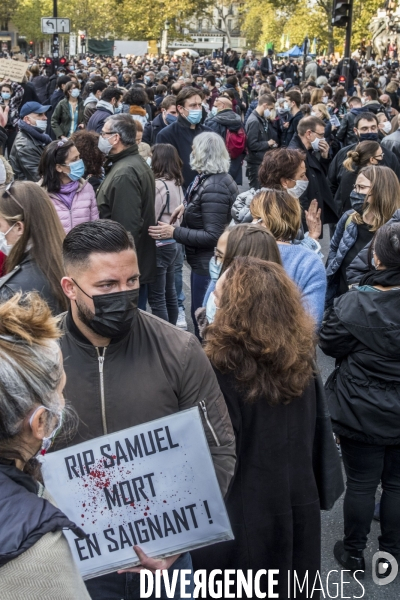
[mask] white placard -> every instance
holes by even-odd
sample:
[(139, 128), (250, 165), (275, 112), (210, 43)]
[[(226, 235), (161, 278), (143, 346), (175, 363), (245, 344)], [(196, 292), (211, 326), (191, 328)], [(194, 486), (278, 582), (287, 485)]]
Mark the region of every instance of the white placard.
[(70, 19), (66, 18), (44, 17), (41, 20), (41, 29), (42, 33), (49, 34), (56, 34), (54, 33), (63, 34), (70, 34)]
[(46, 455), (43, 460), (43, 473), (46, 487), (62, 511), (89, 535), (88, 540), (80, 540), (70, 531), (65, 532), (82, 576), (87, 579), (139, 563), (132, 546), (139, 545), (148, 556), (155, 557), (168, 556), (217, 542), (234, 539), (217, 479), (198, 408), (193, 408), (154, 421), (104, 436)]

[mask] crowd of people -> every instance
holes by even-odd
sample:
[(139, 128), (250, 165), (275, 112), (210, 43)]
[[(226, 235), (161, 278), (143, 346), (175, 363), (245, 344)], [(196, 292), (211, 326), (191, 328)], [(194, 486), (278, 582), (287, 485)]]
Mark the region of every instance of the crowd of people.
[[(352, 59), (347, 73), (343, 61), (308, 58), (305, 70), (292, 59), (276, 58), (271, 50), (261, 59), (229, 49), (220, 57), (97, 57), (73, 58), (51, 74), (40, 56), (30, 60), (23, 82), (0, 81), (0, 484), (0, 588), (2, 600), (18, 600), (26, 586), (32, 590), (30, 598), (114, 600), (139, 598), (139, 575), (131, 569), (82, 581), (61, 530), (77, 528), (53, 503), (43, 486), (38, 455), (55, 441), (57, 449), (201, 405), (203, 425), (235, 539), (165, 559), (150, 558), (136, 547), (143, 569), (176, 569), (278, 569), (313, 578), (321, 565), (321, 509), (330, 509), (343, 491), (339, 456), (345, 468), (344, 533), (332, 550), (340, 568), (364, 574), (364, 554), (373, 517), (380, 521), (379, 549), (400, 560), (400, 367), (398, 332), (400, 327), (400, 67), (396, 57), (378, 62)], [(328, 456), (317, 450), (317, 419), (327, 402), (329, 410), (323, 447), (329, 454), (331, 478), (322, 476)], [(315, 360), (317, 345), (337, 362), (324, 387)], [(281, 598), (291, 597), (287, 577), (280, 577), (277, 589)], [(184, 270), (190, 270), (190, 300), (184, 296)], [(319, 597), (319, 592), (298, 591), (296, 598)], [(321, 237), (329, 238), (329, 255), (322, 255)]]

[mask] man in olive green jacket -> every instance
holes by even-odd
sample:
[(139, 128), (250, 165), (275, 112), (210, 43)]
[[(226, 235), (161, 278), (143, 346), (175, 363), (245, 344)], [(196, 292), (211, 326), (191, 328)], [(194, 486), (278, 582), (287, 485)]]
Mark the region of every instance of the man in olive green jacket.
[(133, 236), (137, 252), (140, 272), (141, 292), (139, 302), (139, 308), (146, 309), (146, 299), (145, 286), (156, 278), (156, 248), (154, 240), (148, 235), (148, 227), (156, 224), (155, 215), (155, 185), (153, 173), (148, 165), (139, 154), (136, 142), (136, 129), (135, 122), (130, 115), (124, 114), (112, 115), (105, 121), (99, 142), (99, 149), (109, 156), (105, 166), (106, 176), (97, 193), (97, 200), (100, 218), (114, 220), (123, 225)]

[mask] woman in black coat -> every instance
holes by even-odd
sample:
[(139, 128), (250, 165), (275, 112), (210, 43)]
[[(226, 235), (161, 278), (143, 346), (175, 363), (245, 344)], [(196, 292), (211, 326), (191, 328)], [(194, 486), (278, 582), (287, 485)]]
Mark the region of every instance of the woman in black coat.
[(359, 285), (336, 300), (332, 311), (320, 333), (320, 346), (325, 354), (336, 358), (337, 366), (326, 383), (327, 397), (334, 431), (340, 438), (343, 460), (347, 475), (347, 488), (344, 503), (344, 540), (336, 543), (334, 550), (335, 557), (346, 570), (365, 569), (363, 554), (374, 513), (376, 489), (381, 481), (383, 491), (380, 509), (381, 535), (379, 539), (379, 549), (400, 559), (400, 311), (400, 224), (392, 221), (378, 229), (371, 244), (375, 267), (361, 278)]
[[(306, 591), (293, 593), (293, 586), (288, 590), (288, 572), (296, 572), (299, 581), (303, 581), (307, 571), (309, 582), (313, 582), (320, 567), (320, 505), (312, 464), (312, 452), (316, 420), (316, 397), (315, 382), (312, 376), (312, 360), (314, 352), (314, 323), (302, 307), (300, 293), (279, 264), (250, 257), (236, 258), (218, 281), (215, 291), (216, 315), (213, 324), (205, 330), (205, 350), (213, 365), (230, 414), (236, 437), (237, 462), (236, 471), (226, 498), (226, 504), (235, 539), (192, 552), (195, 569), (242, 569), (246, 575), (247, 570), (279, 569), (278, 584), (274, 590), (282, 598), (310, 598)], [(261, 592), (267, 592), (267, 577), (261, 579)], [(317, 591), (312, 597), (316, 600), (320, 596)]]
[[(173, 238), (179, 243), (185, 245), (187, 261), (191, 268), (191, 313), (196, 335), (200, 340), (197, 322), (195, 316), (195, 311), (203, 305), (203, 300), (210, 280), (209, 269), (209, 264), (220, 236), (231, 219), (230, 213), (233, 204), (239, 192), (236, 184), (228, 172), (230, 167), (230, 159), (223, 139), (217, 133), (205, 132), (195, 137), (190, 162), (191, 168), (200, 173), (188, 187), (185, 198), (185, 208), (182, 225), (175, 228), (171, 225), (159, 223), (158, 227), (149, 227), (149, 233), (155, 240)], [(175, 220), (177, 215), (182, 213), (183, 207), (178, 207), (172, 216), (171, 223)]]
[(335, 204), (337, 208), (337, 213), (340, 218), (343, 213), (352, 208), (350, 200), (350, 195), (355, 185), (359, 173), (362, 168), (369, 165), (378, 165), (382, 164), (384, 150), (378, 142), (369, 140), (361, 142), (347, 153), (347, 158), (343, 163), (335, 180), (330, 182)]
[(18, 181), (9, 186), (0, 187), (0, 232), (6, 235), (6, 246), (1, 248), (8, 255), (5, 265), (5, 275), (0, 278), (0, 303), (20, 292), (26, 292), (37, 291), (48, 304), (53, 314), (58, 315), (68, 309), (68, 302), (62, 290), (60, 282), (64, 274), (62, 262), (62, 244), (65, 234), (55, 208), (47, 195), (42, 188), (33, 182)]

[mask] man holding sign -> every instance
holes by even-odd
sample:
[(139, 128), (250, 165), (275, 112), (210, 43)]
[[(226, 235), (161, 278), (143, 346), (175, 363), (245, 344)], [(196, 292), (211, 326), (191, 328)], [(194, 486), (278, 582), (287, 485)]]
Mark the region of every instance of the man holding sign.
[[(212, 369), (201, 347), (195, 337), (137, 308), (139, 289), (139, 271), (133, 239), (119, 223), (105, 220), (82, 223), (71, 230), (65, 238), (63, 252), (66, 275), (62, 280), (63, 291), (72, 303), (63, 323), (65, 333), (61, 343), (67, 380), (65, 395), (78, 413), (80, 420), (78, 431), (70, 445), (75, 444), (176, 413), (194, 407), (200, 407), (205, 432), (221, 491), (225, 495), (234, 472), (235, 458), (235, 444), (233, 431), (225, 403)], [(130, 573), (123, 575), (114, 573), (87, 581), (88, 591), (94, 600), (130, 600), (138, 583), (138, 575)], [(190, 568), (191, 562), (188, 553), (159, 560), (140, 555), (142, 566), (151, 569), (169, 568), (176, 561), (175, 568)]]

